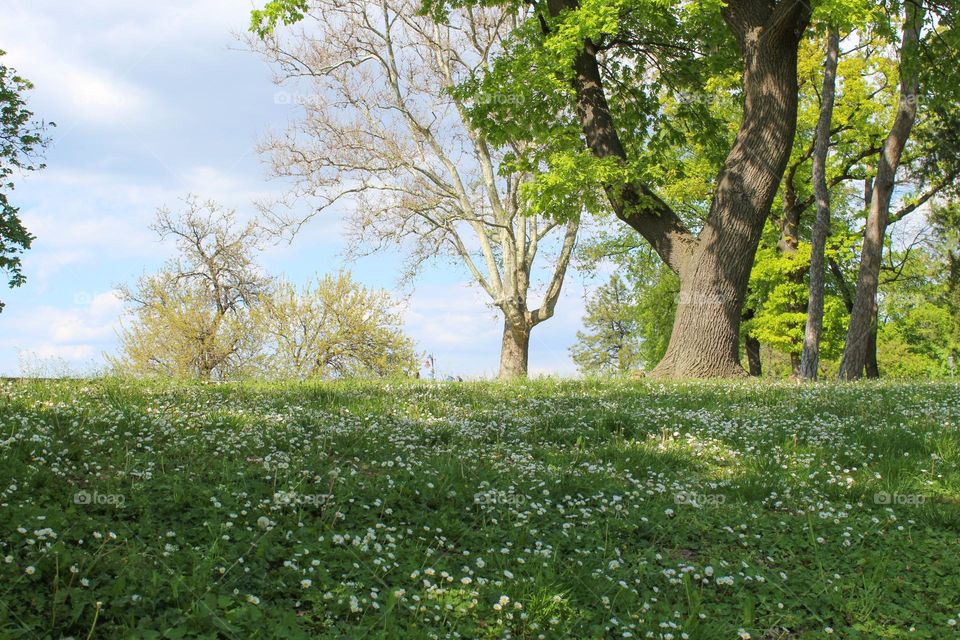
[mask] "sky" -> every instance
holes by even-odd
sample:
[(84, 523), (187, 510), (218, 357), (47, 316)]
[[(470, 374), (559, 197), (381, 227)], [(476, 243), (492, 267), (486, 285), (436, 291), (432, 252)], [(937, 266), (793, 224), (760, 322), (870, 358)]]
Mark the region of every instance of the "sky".
[[(27, 100), (37, 116), (56, 123), (44, 170), (19, 179), (11, 201), (20, 208), (24, 223), (37, 238), (22, 262), (27, 284), (0, 294), (7, 306), (0, 315), (0, 375), (83, 373), (101, 369), (105, 354), (116, 353), (123, 306), (115, 288), (159, 267), (173, 254), (172, 246), (159, 242), (148, 227), (160, 206), (176, 209), (187, 194), (211, 198), (248, 216), (255, 211), (254, 203), (280, 198), (288, 185), (270, 178), (266, 160), (256, 152), (257, 143), (297, 118), (297, 106), (282, 99), (266, 61), (246, 50), (238, 35), (245, 31), (253, 5), (247, 0), (173, 0), (159, 4), (112, 0), (72, 3), (48, 0), (4, 0), (4, 19), (0, 24), (0, 48), (8, 53), (2, 60), (36, 85)], [(391, 290), (403, 301), (405, 328), (422, 352), (434, 354), (438, 373), (474, 377), (496, 375), (502, 324), (462, 268), (448, 261), (431, 263), (409, 287), (399, 285), (403, 255), (398, 250), (344, 263), (345, 242), (341, 232), (345, 210), (328, 210), (305, 227), (293, 242), (270, 247), (261, 258), (266, 271), (297, 283), (346, 267), (365, 285)], [(572, 375), (576, 370), (567, 353), (581, 325), (584, 290), (591, 284), (575, 272), (567, 281), (554, 318), (533, 329), (529, 367), (532, 374)]]

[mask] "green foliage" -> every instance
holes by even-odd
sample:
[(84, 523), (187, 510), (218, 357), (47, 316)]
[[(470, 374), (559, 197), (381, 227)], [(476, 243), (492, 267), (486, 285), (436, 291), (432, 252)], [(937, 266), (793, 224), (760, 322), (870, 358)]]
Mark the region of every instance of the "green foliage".
[(960, 608), (955, 539), (960, 521), (960, 389), (952, 383), (794, 384), (743, 382), (680, 384), (657, 381), (539, 381), (520, 384), (396, 382), (198, 383), (102, 379), (47, 382), (0, 382), (0, 427), (3, 433), (0, 584), (0, 635), (6, 638), (280, 639), (579, 638), (658, 637), (667, 625), (673, 635), (709, 640), (740, 638), (895, 638), (950, 639)]
[[(598, 233), (580, 249), (585, 267), (590, 268), (605, 262), (611, 263), (617, 271), (610, 281), (595, 292), (587, 306), (587, 316), (583, 319), (587, 332), (578, 332), (578, 342), (571, 350), (575, 361), (583, 372), (598, 373), (624, 372), (634, 368), (652, 369), (663, 357), (671, 336), (679, 293), (679, 279), (643, 244), (643, 240), (635, 234), (623, 234), (619, 229), (610, 234)], [(616, 359), (605, 356), (613, 352), (612, 345), (622, 344), (627, 364), (621, 368), (614, 364)], [(613, 317), (624, 325), (611, 324)]]
[[(15, 173), (42, 169), (44, 165), (38, 158), (49, 140), (44, 136), (45, 128), (54, 124), (35, 121), (33, 112), (26, 108), (25, 95), (33, 86), (29, 81), (18, 75), (14, 69), (0, 63), (0, 270), (8, 273), (8, 286), (13, 287), (21, 286), (26, 280), (21, 268), (21, 254), (30, 248), (34, 237), (23, 225), (19, 215), (19, 209), (10, 203), (9, 194), (14, 188), (13, 177)], [(0, 312), (4, 305), (0, 301)], [(1, 49), (0, 56), (6, 55)]]
[(618, 275), (614, 274), (606, 284), (598, 288), (586, 303), (586, 314), (582, 320), (586, 331), (577, 331), (578, 342), (570, 349), (572, 359), (582, 373), (590, 375), (623, 375), (643, 365), (640, 354), (640, 346), (645, 338), (638, 332), (638, 310), (633, 302), (633, 293)]
[[(754, 309), (754, 317), (743, 323), (743, 329), (764, 344), (784, 354), (799, 356), (802, 350), (803, 334), (806, 321), (806, 304), (808, 293), (807, 275), (810, 261), (810, 243), (802, 242), (794, 253), (783, 253), (772, 247), (761, 247), (758, 251), (751, 277), (748, 307)], [(821, 359), (828, 360), (836, 358), (842, 354), (848, 311), (831, 286), (827, 291), (825, 299), (824, 320), (821, 338)], [(829, 249), (828, 255), (835, 253), (835, 249)]]
[[(662, 191), (668, 202), (690, 216), (695, 227), (709, 201), (710, 184), (727, 151), (736, 129), (728, 122), (739, 114), (737, 54), (720, 18), (720, 2), (699, 3), (681, 8), (656, 0), (591, 0), (552, 18), (538, 5), (528, 20), (522, 21), (490, 68), (483, 68), (456, 90), (457, 96), (467, 102), (473, 123), (494, 143), (526, 141), (541, 151), (524, 159), (525, 168), (537, 167), (541, 172), (525, 192), (531, 210), (550, 214), (566, 210), (557, 204), (580, 198), (594, 213), (604, 208), (601, 188), (641, 180)], [(571, 84), (574, 56), (587, 38), (603, 50), (608, 99), (630, 161), (596, 160), (584, 147)]]
[(270, 378), (360, 378), (410, 375), (417, 370), (419, 360), (411, 340), (402, 332), (402, 320), (394, 308), (396, 304), (386, 292), (371, 290), (353, 280), (348, 271), (316, 278), (315, 283), (298, 292), (289, 282), (276, 283), (258, 302), (252, 311), (254, 331), (262, 341), (262, 361), (259, 366), (261, 375)]
[(281, 23), (285, 25), (293, 24), (303, 19), (308, 9), (308, 0), (269, 0), (263, 9), (255, 9), (251, 11), (250, 31), (254, 33), (261, 38), (265, 38), (272, 34), (277, 25)]
[(957, 363), (960, 352), (960, 297), (958, 293), (960, 278), (960, 224), (960, 208), (955, 201), (932, 207), (927, 219), (931, 224), (930, 236), (925, 244), (891, 252), (890, 263), (885, 270), (889, 275), (883, 287), (880, 309), (880, 329), (878, 339), (878, 357), (882, 374), (903, 377), (938, 377), (950, 374), (949, 359)]

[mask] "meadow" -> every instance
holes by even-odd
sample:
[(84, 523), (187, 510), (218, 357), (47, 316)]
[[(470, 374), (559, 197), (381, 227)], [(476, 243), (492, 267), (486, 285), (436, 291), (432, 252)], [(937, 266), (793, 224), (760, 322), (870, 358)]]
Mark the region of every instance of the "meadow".
[(538, 381), (519, 383), (162, 383), (106, 380), (7, 382), (0, 384), (0, 638), (654, 638), (659, 639), (960, 638), (960, 386), (946, 382), (829, 384), (622, 381)]

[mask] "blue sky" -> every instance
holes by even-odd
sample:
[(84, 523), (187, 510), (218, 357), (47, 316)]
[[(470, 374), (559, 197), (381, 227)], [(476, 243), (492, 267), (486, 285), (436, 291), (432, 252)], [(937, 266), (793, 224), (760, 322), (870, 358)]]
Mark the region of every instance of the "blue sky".
[[(0, 48), (8, 52), (3, 60), (37, 85), (28, 100), (37, 115), (57, 123), (45, 171), (20, 178), (13, 199), (37, 239), (23, 261), (28, 281), (24, 287), (0, 293), (7, 306), (0, 316), (0, 375), (15, 375), (40, 369), (95, 370), (116, 347), (116, 333), (123, 309), (113, 287), (160, 266), (172, 249), (158, 242), (147, 227), (159, 206), (177, 207), (179, 199), (192, 192), (250, 214), (254, 203), (282, 196), (285, 184), (269, 179), (267, 166), (255, 150), (257, 142), (297, 117), (297, 105), (281, 104), (268, 65), (235, 37), (245, 30), (252, 4), (245, 0), (175, 0), (164, 3), (135, 3), (125, 0), (67, 3), (44, 0), (5, 0), (0, 32)], [(405, 300), (405, 326), (421, 350), (435, 354), (439, 371), (474, 376), (493, 375), (497, 369), (500, 332), (498, 318), (460, 267), (447, 261), (430, 265), (410, 287), (397, 288), (402, 255), (397, 252), (364, 258), (346, 265), (363, 284), (390, 289)], [(273, 247), (262, 258), (267, 270), (297, 282), (343, 267), (342, 211), (332, 210), (311, 221), (292, 244)], [(534, 329), (531, 345), (531, 372), (567, 375), (575, 372), (567, 350), (580, 326), (585, 282), (575, 273), (568, 279), (554, 318)]]

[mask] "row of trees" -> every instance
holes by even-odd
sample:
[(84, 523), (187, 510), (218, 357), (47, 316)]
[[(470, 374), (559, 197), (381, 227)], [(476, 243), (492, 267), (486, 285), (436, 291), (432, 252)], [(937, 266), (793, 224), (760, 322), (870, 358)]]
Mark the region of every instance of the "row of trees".
[[(305, 120), (269, 147), (278, 174), (296, 177), (302, 194), (321, 198), (322, 208), (347, 194), (377, 194), (357, 204), (360, 237), (401, 243), (414, 238), (418, 260), (447, 243), (505, 315), (504, 359), (525, 349), (525, 339), (537, 319), (550, 316), (582, 215), (612, 213), (622, 224), (593, 255), (630, 256), (642, 269), (614, 261), (624, 274), (641, 273), (645, 289), (676, 290), (671, 326), (663, 332), (662, 304), (644, 309), (638, 322), (617, 327), (624, 336), (658, 325), (637, 350), (661, 355), (652, 374), (677, 377), (741, 376), (743, 353), (755, 369), (762, 339), (774, 347), (787, 336), (793, 372), (812, 379), (820, 372), (820, 354), (830, 360), (839, 309), (832, 289), (845, 289), (845, 332), (839, 374), (852, 379), (872, 370), (877, 333), (878, 296), (888, 227), (957, 187), (957, 2), (925, 0), (823, 0), (817, 3), (761, 0), (668, 4), (651, 0), (428, 1), (376, 0), (273, 0), (252, 15), (255, 40), (287, 79), (306, 79), (316, 101), (304, 104)], [(538, 230), (562, 224), (567, 232), (540, 312), (524, 311), (531, 267), (524, 247), (538, 247)], [(857, 274), (833, 285), (825, 277), (847, 265)], [(776, 331), (768, 324), (778, 304), (784, 326)], [(504, 364), (502, 375), (523, 373), (525, 367)], [(601, 295), (619, 297), (617, 281)], [(460, 228), (476, 232), (468, 243)]]
[[(960, 360), (960, 204), (951, 203), (932, 207), (924, 223), (888, 239), (880, 272), (877, 339), (867, 362), (867, 375), (872, 377), (880, 374), (911, 378), (953, 375)], [(588, 297), (583, 329), (570, 353), (582, 372), (591, 375), (621, 375), (654, 367), (665, 351), (679, 292), (677, 280), (651, 257), (636, 249), (617, 257), (619, 269)], [(741, 328), (751, 375), (798, 376), (804, 342), (808, 289), (804, 279), (810, 264), (809, 244), (801, 244), (796, 255), (785, 259), (772, 246), (761, 247), (752, 274), (747, 302), (752, 312)], [(828, 247), (824, 313), (820, 346), (819, 375), (838, 375), (850, 311), (857, 264), (854, 232), (843, 232), (844, 241)], [(613, 246), (600, 242), (596, 249), (610, 251)]]
[[(838, 374), (848, 379), (877, 373), (878, 316), (895, 317), (894, 273), (904, 288), (930, 251), (903, 251), (891, 245), (888, 229), (913, 213), (955, 195), (960, 161), (957, 2), (953, 0), (823, 0), (816, 2), (753, 0), (673, 4), (650, 0), (271, 0), (253, 15), (250, 43), (273, 64), (279, 79), (297, 92), (302, 118), (263, 146), (276, 175), (291, 179), (290, 199), (270, 209), (274, 230), (295, 233), (311, 216), (339, 203), (352, 213), (351, 237), (356, 252), (398, 245), (409, 250), (408, 277), (430, 258), (446, 255), (468, 272), (504, 318), (500, 376), (525, 376), (531, 330), (553, 315), (585, 219), (618, 221), (607, 232), (580, 244), (588, 260), (612, 260), (620, 278), (600, 293), (614, 301), (632, 297), (642, 310), (616, 330), (635, 353), (618, 361), (642, 358), (655, 375), (684, 377), (735, 376), (760, 369), (761, 344), (787, 354), (793, 374), (816, 378), (839, 355)], [(252, 310), (267, 285), (255, 279), (223, 291), (198, 289), (201, 278), (172, 270), (143, 281), (130, 299), (147, 322), (158, 307), (188, 307), (209, 294), (218, 313), (204, 331), (230, 337), (236, 309)], [(44, 140), (18, 97), (24, 81), (4, 73), (7, 100), (14, 167)], [(22, 281), (16, 254), (31, 241), (13, 211), (2, 254), (15, 285)], [(195, 368), (212, 371), (235, 358), (212, 351)], [(244, 352), (243, 340), (229, 338), (226, 352)], [(576, 358), (590, 360), (589, 334)], [(940, 283), (947, 271), (926, 272), (927, 279)], [(303, 201), (311, 202), (311, 213), (296, 214)]]
[[(956, 113), (956, 79), (948, 67), (957, 65), (953, 16), (942, 13), (947, 6), (927, 3), (899, 5), (900, 18), (889, 19), (895, 5), (845, 3), (835, 7), (826, 3), (818, 6), (822, 25), (800, 46), (798, 125), (791, 154), (757, 251), (741, 313), (741, 337), (751, 373), (760, 374), (760, 343), (788, 359), (787, 373), (810, 379), (827, 372), (847, 378), (878, 375), (878, 327), (886, 331), (888, 372), (943, 374), (957, 358), (953, 324), (957, 323), (956, 306), (949, 304), (951, 228), (949, 198), (956, 194), (960, 143)], [(654, 269), (634, 236), (620, 232), (591, 248), (596, 255), (610, 255), (636, 287), (633, 304), (644, 305), (651, 292), (660, 294), (672, 284)], [(908, 351), (891, 322), (911, 324), (910, 315), (930, 321), (928, 310), (939, 308), (937, 325), (923, 332), (925, 346), (915, 337)], [(921, 230), (905, 247), (898, 247), (886, 231), (910, 217)], [(577, 348), (582, 369), (595, 370), (603, 360), (584, 350), (586, 334)], [(905, 310), (898, 292), (910, 286), (915, 306)], [(730, 105), (712, 102), (711, 110), (724, 119)], [(665, 329), (662, 318), (633, 339)], [(590, 317), (595, 335), (610, 334)], [(923, 364), (906, 355), (924, 352)], [(896, 315), (887, 311), (900, 305)]]
[(345, 273), (320, 277), (299, 291), (287, 281), (268, 277), (255, 261), (270, 235), (254, 222), (241, 223), (233, 211), (188, 197), (183, 213), (160, 210), (153, 228), (161, 239), (174, 241), (178, 254), (156, 273), (142, 276), (134, 286), (121, 289), (131, 309), (121, 336), (120, 355), (109, 359), (114, 368), (124, 374), (220, 379), (248, 376), (303, 379), (414, 375), (419, 365), (412, 341), (403, 334), (395, 303), (385, 292), (366, 289)]

